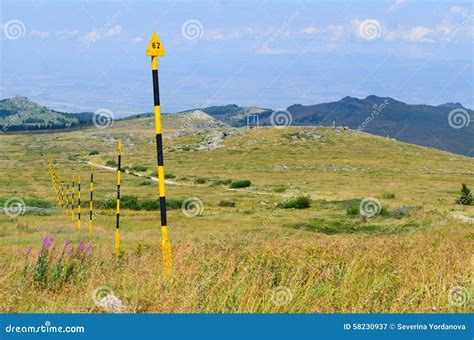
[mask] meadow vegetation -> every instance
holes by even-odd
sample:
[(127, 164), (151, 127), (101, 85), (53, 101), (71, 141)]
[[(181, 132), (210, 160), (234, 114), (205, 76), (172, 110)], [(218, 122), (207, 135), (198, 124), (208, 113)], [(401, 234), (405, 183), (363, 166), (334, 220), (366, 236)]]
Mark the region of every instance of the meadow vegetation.
[[(141, 313), (152, 312), (268, 312), (272, 313), (387, 312), (473, 312), (472, 303), (454, 305), (448, 297), (457, 286), (473, 294), (473, 225), (452, 216), (474, 217), (474, 205), (460, 204), (462, 182), (468, 187), (474, 186), (474, 159), (351, 131), (336, 131), (328, 128), (242, 129), (222, 142), (223, 146), (209, 151), (199, 147), (206, 134), (175, 134), (184, 124), (176, 118), (164, 116), (165, 166), (174, 182), (166, 186), (169, 231), (173, 260), (173, 276), (167, 280), (162, 274), (158, 187), (152, 179), (122, 174), (121, 253), (118, 259), (114, 254), (116, 180), (114, 171), (96, 167), (94, 230), (92, 240), (88, 235), (88, 162), (112, 166), (118, 137), (123, 140), (123, 166), (144, 166), (143, 174), (150, 177), (156, 167), (153, 118), (117, 121), (111, 128), (40, 134), (0, 135), (0, 209), (13, 197), (22, 199), (28, 207), (36, 207), (14, 217), (0, 210), (1, 312), (108, 312), (94, 302), (93, 293), (105, 285), (123, 302), (125, 311)], [(53, 155), (60, 180), (71, 182), (72, 175), (81, 175), (83, 186), (81, 231), (57, 205), (48, 170), (47, 154)], [(191, 198), (202, 202), (200, 214), (184, 214), (182, 203)], [(361, 213), (361, 204), (370, 198), (381, 206), (373, 215)], [(284, 303), (275, 303), (275, 291), (281, 289), (287, 293)], [(318, 134), (318, 139), (287, 137)]]

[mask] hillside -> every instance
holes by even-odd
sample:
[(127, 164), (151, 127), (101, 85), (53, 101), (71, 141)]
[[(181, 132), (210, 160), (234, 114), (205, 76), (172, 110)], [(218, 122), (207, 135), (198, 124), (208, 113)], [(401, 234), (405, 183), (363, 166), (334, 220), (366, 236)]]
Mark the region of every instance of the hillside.
[(89, 112), (75, 113), (68, 113), (51, 110), (34, 102), (27, 98), (17, 96), (17, 97), (0, 100), (0, 130), (7, 131), (34, 130), (61, 129), (91, 124), (93, 114)]
[[(398, 140), (439, 149), (460, 154), (472, 156), (474, 139), (474, 123), (457, 129), (450, 126), (448, 118), (450, 111), (457, 109), (465, 110), (474, 120), (474, 111), (464, 108), (460, 103), (449, 103), (437, 106), (423, 105), (410, 105), (388, 97), (379, 97), (372, 95), (364, 99), (345, 97), (339, 101), (306, 106), (298, 104), (292, 105), (287, 108), (292, 117), (291, 126), (332, 126), (334, 119), (336, 126), (346, 126), (350, 128), (382, 136), (389, 136)], [(232, 105), (217, 107), (211, 107), (203, 110), (216, 118), (227, 122), (233, 126), (246, 126), (246, 116), (250, 111), (260, 116), (260, 125), (270, 125), (272, 110), (240, 107)]]

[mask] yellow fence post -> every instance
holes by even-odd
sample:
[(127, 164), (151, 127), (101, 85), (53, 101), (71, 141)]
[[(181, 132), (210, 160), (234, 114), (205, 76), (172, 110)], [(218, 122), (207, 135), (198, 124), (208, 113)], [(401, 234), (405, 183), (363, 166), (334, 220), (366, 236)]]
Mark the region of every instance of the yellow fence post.
[(78, 207), (77, 205), (78, 212), (77, 229), (80, 230), (81, 228), (81, 178), (82, 177), (78, 176)]
[(93, 172), (94, 168), (92, 164), (90, 166), (90, 190), (89, 219), (89, 233), (90, 239), (92, 239), (93, 229), (93, 192), (94, 186), (93, 188), (94, 180)]
[(75, 219), (74, 212), (75, 206), (74, 208), (75, 200), (75, 188), (74, 175), (72, 178), (72, 186), (71, 191), (72, 189), (71, 196), (71, 221), (75, 222), (74, 221)]

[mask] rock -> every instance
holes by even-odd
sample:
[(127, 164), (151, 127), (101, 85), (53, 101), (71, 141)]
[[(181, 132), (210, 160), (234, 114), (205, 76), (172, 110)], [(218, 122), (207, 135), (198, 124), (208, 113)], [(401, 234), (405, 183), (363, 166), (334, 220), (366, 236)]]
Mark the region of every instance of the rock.
[(122, 302), (119, 298), (112, 294), (109, 294), (104, 297), (100, 299), (97, 303), (98, 306), (110, 312), (117, 313), (121, 313), (125, 308)]

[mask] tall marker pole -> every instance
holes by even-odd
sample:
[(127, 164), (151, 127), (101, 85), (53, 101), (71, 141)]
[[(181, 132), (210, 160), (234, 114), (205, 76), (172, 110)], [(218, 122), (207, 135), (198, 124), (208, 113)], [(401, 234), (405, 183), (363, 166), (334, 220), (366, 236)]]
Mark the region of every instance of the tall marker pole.
[(72, 178), (72, 195), (71, 200), (72, 198), (71, 205), (71, 221), (75, 222), (74, 221), (74, 213), (75, 195), (75, 188), (74, 175)]
[(66, 217), (69, 217), (69, 183), (67, 183), (66, 186)]
[(93, 189), (94, 189), (93, 185), (94, 181), (93, 172), (94, 168), (92, 164), (90, 166), (90, 193), (89, 212), (89, 233), (90, 239), (92, 239), (93, 227)]
[(120, 253), (120, 229), (119, 231), (120, 223), (120, 194), (121, 172), (121, 165), (122, 147), (122, 143), (120, 139), (118, 142), (118, 152), (117, 173), (117, 195), (116, 216), (116, 229), (115, 246), (116, 256), (118, 257)]
[(171, 249), (168, 235), (167, 216), (165, 190), (164, 171), (163, 148), (161, 117), (159, 88), (158, 69), (158, 56), (165, 56), (165, 50), (160, 41), (156, 33), (154, 32), (148, 45), (146, 52), (147, 56), (151, 56), (152, 76), (153, 82), (154, 104), (156, 139), (157, 159), (157, 165), (160, 205), (162, 240), (162, 252), (165, 277), (170, 277), (172, 268)]
[(80, 230), (81, 228), (81, 178), (82, 177), (78, 176), (78, 210), (78, 214), (77, 229)]

